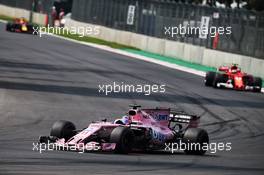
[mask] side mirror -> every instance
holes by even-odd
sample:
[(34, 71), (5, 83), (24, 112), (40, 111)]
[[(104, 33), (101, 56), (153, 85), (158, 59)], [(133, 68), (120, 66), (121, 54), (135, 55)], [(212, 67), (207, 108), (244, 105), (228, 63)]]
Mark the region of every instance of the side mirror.
[(106, 122), (108, 120), (106, 118), (101, 120), (102, 122)]

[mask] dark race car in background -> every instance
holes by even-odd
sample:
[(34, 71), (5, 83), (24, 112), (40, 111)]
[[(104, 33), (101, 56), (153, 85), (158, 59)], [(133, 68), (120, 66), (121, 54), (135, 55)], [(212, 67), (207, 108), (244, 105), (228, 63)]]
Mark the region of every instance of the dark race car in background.
[(218, 72), (207, 72), (204, 81), (206, 86), (211, 86), (215, 88), (226, 88), (238, 90), (245, 90), (257, 92), (261, 92), (262, 84), (262, 79), (259, 77), (254, 77), (254, 76), (241, 71), (241, 67), (240, 69), (237, 64), (233, 64), (232, 66), (220, 66), (218, 70)]
[[(77, 151), (86, 148), (92, 148), (95, 144), (97, 148), (96, 151), (113, 151), (117, 153), (128, 153), (134, 151), (160, 150), (165, 148), (166, 143), (178, 143), (180, 142), (191, 145), (183, 151), (188, 154), (192, 154), (203, 155), (207, 150), (203, 149), (204, 144), (209, 144), (209, 138), (206, 130), (198, 128), (198, 125), (200, 117), (182, 112), (173, 111), (168, 108), (141, 109), (139, 105), (133, 105), (126, 115), (111, 122), (106, 122), (106, 120), (91, 123), (85, 128), (77, 131), (74, 124), (68, 121), (58, 121), (54, 123), (51, 129), (50, 136), (40, 136), (39, 141), (41, 143), (52, 143), (64, 150), (70, 146), (75, 146)], [(86, 151), (91, 151), (90, 149)]]
[(38, 26), (30, 23), (24, 18), (17, 18), (12, 22), (8, 22), (6, 25), (6, 31), (22, 33), (34, 34), (37, 35), (38, 33)]

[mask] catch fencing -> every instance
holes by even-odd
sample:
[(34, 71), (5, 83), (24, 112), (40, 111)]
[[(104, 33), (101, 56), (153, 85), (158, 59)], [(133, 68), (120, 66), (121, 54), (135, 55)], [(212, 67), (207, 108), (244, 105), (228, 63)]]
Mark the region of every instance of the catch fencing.
[(12, 7), (22, 8), (23, 9), (41, 13), (50, 13), (52, 5), (53, 5), (54, 1), (55, 0), (0, 0), (0, 4), (6, 5)]
[[(150, 36), (187, 43), (228, 52), (251, 56), (264, 59), (264, 13), (239, 9), (227, 9), (179, 3), (173, 1), (149, 0), (74, 0), (72, 10), (72, 18), (79, 21), (105, 26), (121, 30), (129, 31)], [(194, 32), (198, 28), (202, 29), (202, 26), (212, 31), (212, 35), (200, 32)], [(181, 26), (190, 31), (188, 32), (179, 32)], [(231, 35), (226, 29), (231, 26)], [(217, 35), (214, 29), (221, 30)], [(224, 29), (224, 34), (219, 33), (223, 30)]]

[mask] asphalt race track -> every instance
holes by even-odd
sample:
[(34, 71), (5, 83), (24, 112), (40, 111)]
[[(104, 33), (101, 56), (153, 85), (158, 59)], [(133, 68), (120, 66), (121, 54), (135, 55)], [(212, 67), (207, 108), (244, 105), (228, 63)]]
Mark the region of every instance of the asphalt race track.
[[(264, 160), (264, 94), (216, 89), (203, 86), (203, 78), (195, 75), (171, 69), (154, 64), (115, 54), (49, 36), (42, 37), (6, 32), (4, 24), (0, 24), (0, 31), (0, 174), (34, 174), (38, 175), (57, 174), (65, 175), (69, 174), (145, 174), (238, 174), (264, 174), (263, 164)], [(201, 115), (201, 127), (207, 129), (212, 142), (232, 142), (232, 151), (219, 151), (214, 154), (209, 152), (204, 156), (189, 156), (180, 152), (173, 154), (164, 151), (147, 153), (135, 153), (127, 155), (118, 155), (110, 153), (86, 153), (82, 154), (74, 152), (48, 151), (41, 154), (37, 151), (33, 151), (33, 142), (37, 142), (39, 135), (48, 135), (52, 124), (57, 120), (63, 119), (73, 121), (78, 128), (83, 128), (92, 121), (104, 118), (111, 120), (125, 113), (130, 103), (136, 103), (148, 107), (159, 106), (172, 107)], [(114, 82), (124, 82), (128, 84), (166, 84), (166, 94), (158, 93), (147, 96), (140, 94), (123, 93), (106, 95), (98, 93), (98, 85), (113, 83)]]

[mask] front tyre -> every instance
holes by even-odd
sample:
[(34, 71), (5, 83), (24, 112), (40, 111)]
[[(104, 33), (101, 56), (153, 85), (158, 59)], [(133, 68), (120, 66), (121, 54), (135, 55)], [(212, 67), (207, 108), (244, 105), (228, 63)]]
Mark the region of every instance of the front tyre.
[(254, 77), (253, 82), (254, 89), (252, 90), (255, 92), (261, 92), (262, 84), (262, 79), (259, 77)]
[(76, 134), (76, 129), (75, 125), (71, 122), (69, 121), (59, 120), (61, 121), (56, 121), (53, 125), (51, 129), (50, 136), (54, 136), (58, 138), (64, 138), (65, 140), (66, 141)]
[(110, 143), (116, 143), (116, 145), (115, 152), (117, 153), (126, 154), (130, 152), (131, 152), (132, 148), (134, 144), (134, 133), (130, 128), (126, 127), (118, 126), (120, 127), (116, 127), (111, 133), (110, 138)]
[[(185, 143), (185, 152), (186, 154), (199, 155), (203, 155), (206, 153), (208, 146), (209, 142), (209, 138), (208, 134), (205, 130), (197, 128), (188, 128), (184, 134), (183, 139), (183, 143)], [(205, 148), (207, 149), (202, 149)]]

